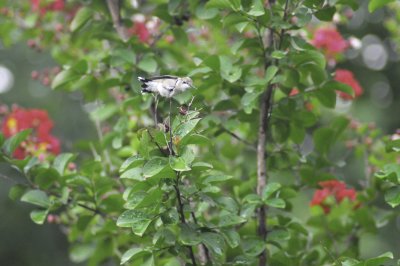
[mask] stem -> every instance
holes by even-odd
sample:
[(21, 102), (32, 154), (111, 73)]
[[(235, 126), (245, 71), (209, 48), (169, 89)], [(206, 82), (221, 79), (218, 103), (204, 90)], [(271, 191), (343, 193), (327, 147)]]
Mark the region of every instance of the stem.
[(114, 27), (116, 30), (121, 39), (125, 42), (129, 39), (125, 26), (123, 25), (120, 13), (120, 4), (119, 0), (106, 0), (108, 8), (112, 18)]
[(170, 97), (169, 101), (170, 105), (169, 106), (169, 124), (170, 138), (169, 147), (171, 155), (174, 155), (174, 153), (172, 145), (172, 135), (171, 118), (171, 114), (172, 104), (172, 100)]
[[(179, 171), (178, 173), (177, 171), (176, 174), (177, 177), (175, 181), (174, 187), (176, 194), (178, 202), (178, 210), (180, 218), (181, 223), (186, 224), (186, 221), (183, 208), (184, 208), (183, 204), (179, 187), (180, 175)], [(196, 262), (192, 246), (185, 246), (188, 248), (189, 254), (190, 257), (193, 265), (195, 266), (197, 265)]]
[[(261, 96), (259, 121), (257, 151), (257, 194), (261, 196), (267, 183), (267, 172), (266, 161), (268, 157), (266, 149), (267, 141), (266, 136), (268, 128), (270, 115), (272, 112), (274, 102), (273, 104), (274, 85), (269, 84)], [(267, 220), (267, 208), (265, 203), (258, 208), (258, 221), (257, 234), (265, 241), (267, 238), (268, 231), (266, 222)], [(260, 25), (256, 24), (256, 26), (261, 47), (264, 53), (264, 67), (265, 71), (270, 65), (277, 65), (277, 61), (268, 62), (265, 53), (266, 49), (263, 42)], [(259, 257), (259, 266), (263, 266), (267, 265), (267, 249), (264, 250)], [(270, 28), (268, 47), (274, 47), (276, 44), (273, 31)], [(277, 49), (281, 49), (283, 44), (284, 28), (280, 32), (280, 37)], [(286, 0), (284, 8), (283, 20), (287, 20), (288, 8), (288, 4), (289, 0)], [(270, 0), (267, 6), (270, 8), (275, 4), (275, 0)]]
[[(258, 131), (257, 158), (257, 194), (261, 196), (264, 189), (266, 185), (267, 179), (266, 171), (267, 171), (265, 162), (267, 157), (266, 154), (266, 136), (268, 116), (268, 111), (270, 108), (269, 104), (272, 93), (272, 88), (270, 85), (265, 92), (262, 94), (260, 106), (259, 128)], [(263, 203), (260, 207), (258, 211), (258, 225), (257, 232), (260, 237), (265, 241), (267, 237), (267, 229), (266, 220), (267, 218), (266, 207)], [(267, 261), (267, 252), (265, 248), (264, 251), (260, 254), (259, 259), (259, 265), (262, 266), (266, 265)]]
[[(205, 262), (203, 263), (208, 264), (211, 260), (208, 248), (202, 243), (200, 246), (200, 254), (202, 262)], [(195, 224), (198, 225), (198, 223), (194, 212), (192, 210), (191, 215), (191, 216)]]

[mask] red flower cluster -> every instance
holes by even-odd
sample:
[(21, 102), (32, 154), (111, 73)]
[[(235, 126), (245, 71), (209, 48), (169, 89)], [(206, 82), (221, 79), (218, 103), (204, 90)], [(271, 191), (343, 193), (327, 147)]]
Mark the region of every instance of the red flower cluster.
[[(347, 70), (341, 69), (337, 69), (335, 75), (335, 80), (345, 84), (348, 85), (353, 88), (354, 92), (354, 98), (356, 98), (363, 94), (363, 90), (362, 88), (358, 82), (354, 77), (353, 73)], [(338, 92), (339, 97), (340, 97), (345, 100), (352, 100), (353, 98), (352, 96), (346, 93), (339, 91)]]
[(147, 25), (143, 22), (142, 22), (136, 21), (138, 22), (134, 22), (133, 26), (129, 29), (128, 28), (128, 32), (132, 35), (136, 35), (139, 39), (141, 42), (146, 43), (149, 41), (150, 37), (150, 33), (146, 26)]
[(64, 10), (65, 6), (64, 0), (55, 0), (50, 3), (46, 4), (47, 3), (40, 3), (44, 1), (42, 0), (31, 0), (32, 10), (36, 12), (40, 12), (41, 15), (45, 15), (47, 11), (60, 11)]
[(345, 41), (338, 31), (334, 28), (328, 27), (330, 28), (320, 28), (315, 31), (314, 38), (310, 42), (317, 48), (322, 49), (328, 59), (335, 59), (335, 57), (346, 50), (350, 46), (346, 40)]
[(150, 43), (152, 39), (152, 37), (158, 30), (159, 24), (159, 20), (155, 18), (151, 18), (149, 19), (145, 17), (145, 16), (141, 14), (138, 14), (133, 17), (133, 26), (127, 30), (128, 32), (131, 36), (136, 35), (142, 43)]
[(10, 137), (21, 131), (29, 128), (33, 129), (31, 136), (18, 147), (14, 153), (14, 157), (18, 159), (23, 159), (25, 156), (30, 155), (38, 156), (40, 159), (44, 159), (48, 154), (58, 154), (60, 151), (60, 144), (59, 140), (50, 134), (50, 132), (53, 126), (53, 122), (49, 118), (47, 112), (39, 109), (24, 109), (16, 107), (8, 116), (5, 117), (2, 126), (2, 131), (5, 137)]
[(317, 205), (321, 206), (326, 214), (330, 212), (331, 203), (327, 202), (327, 198), (331, 196), (336, 203), (340, 203), (342, 201), (347, 198), (353, 202), (356, 198), (356, 191), (353, 189), (347, 189), (345, 183), (337, 180), (330, 180), (326, 181), (318, 182), (322, 189), (316, 190), (314, 194), (313, 198), (310, 204), (312, 207)]

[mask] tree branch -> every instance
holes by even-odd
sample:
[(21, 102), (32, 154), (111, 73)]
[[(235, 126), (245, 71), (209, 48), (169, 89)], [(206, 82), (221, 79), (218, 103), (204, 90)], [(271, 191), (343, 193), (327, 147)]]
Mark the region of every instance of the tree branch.
[[(182, 224), (186, 224), (186, 221), (184, 213), (184, 206), (182, 200), (181, 193), (179, 187), (180, 177), (180, 173), (176, 171), (176, 175), (177, 177), (175, 181), (175, 184), (173, 185), (176, 193), (176, 195), (178, 202), (178, 210), (180, 218)], [(191, 257), (192, 265), (197, 266), (192, 246), (185, 246), (188, 248), (190, 259)]]
[(106, 0), (108, 8), (112, 18), (114, 27), (116, 30), (121, 39), (125, 42), (129, 39), (129, 37), (126, 29), (122, 22), (121, 16), (120, 13), (120, 0)]

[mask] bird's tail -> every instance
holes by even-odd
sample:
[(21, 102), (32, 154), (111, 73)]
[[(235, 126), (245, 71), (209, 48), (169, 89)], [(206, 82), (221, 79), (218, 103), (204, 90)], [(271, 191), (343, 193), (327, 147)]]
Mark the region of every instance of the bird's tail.
[(152, 91), (148, 90), (148, 87), (147, 83), (149, 80), (145, 78), (141, 77), (138, 77), (138, 79), (141, 83), (142, 82), (141, 88), (141, 92), (144, 93), (152, 93)]

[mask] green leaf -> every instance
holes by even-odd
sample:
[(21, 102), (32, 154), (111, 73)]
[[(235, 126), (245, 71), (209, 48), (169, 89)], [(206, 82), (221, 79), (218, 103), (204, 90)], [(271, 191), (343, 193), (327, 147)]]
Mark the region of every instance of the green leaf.
[(167, 158), (159, 157), (154, 157), (144, 165), (143, 170), (143, 174), (145, 178), (151, 177), (157, 174), (163, 170), (168, 164), (168, 160)]
[(384, 197), (385, 197), (385, 201), (393, 208), (394, 208), (400, 204), (400, 187), (396, 186), (397, 187), (393, 187), (386, 191)]
[(144, 179), (143, 173), (143, 169), (141, 168), (131, 168), (124, 172), (120, 177), (121, 178), (125, 178), (134, 180), (143, 181)]
[(207, 176), (204, 180), (203, 183), (207, 183), (222, 182), (226, 181), (232, 178), (232, 176), (226, 175), (209, 175), (211, 176)]
[(229, 0), (211, 0), (207, 2), (206, 7), (211, 8), (229, 8), (229, 10), (232, 6), (231, 1)]
[(96, 247), (95, 245), (91, 244), (76, 244), (69, 250), (71, 262), (72, 261), (78, 263), (82, 262), (90, 258), (94, 252)]
[(264, 201), (266, 205), (271, 206), (269, 207), (280, 208), (285, 208), (286, 206), (286, 204), (284, 200), (280, 198), (270, 198), (272, 199), (267, 199)]
[(5, 138), (3, 134), (3, 133), (0, 132), (0, 146), (2, 146), (4, 144)]
[(48, 197), (45, 192), (38, 190), (30, 190), (22, 196), (21, 201), (24, 202), (30, 203), (41, 207), (48, 208), (51, 206), (51, 203)]
[(199, 5), (196, 9), (195, 13), (198, 18), (204, 20), (208, 20), (213, 18), (218, 15), (218, 9), (214, 8), (207, 8), (203, 5)]
[(314, 133), (313, 138), (316, 150), (323, 154), (327, 154), (334, 143), (335, 141), (335, 133), (332, 129), (328, 128), (318, 128)]
[(47, 216), (48, 212), (48, 210), (33, 210), (30, 214), (30, 216), (33, 222), (37, 224), (42, 225), (44, 222)]
[(181, 157), (170, 156), (169, 159), (169, 163), (172, 169), (176, 171), (182, 172), (183, 171), (188, 171), (192, 169), (186, 164), (185, 160)]
[(250, 10), (246, 13), (251, 16), (257, 16), (255, 17), (261, 16), (265, 14), (264, 6), (261, 0), (252, 0), (253, 3)]
[(258, 239), (244, 239), (241, 244), (242, 244), (242, 248), (244, 252), (247, 256), (254, 257), (256, 257), (264, 251), (265, 247), (264, 241), (262, 241)]
[(290, 233), (285, 229), (277, 229), (279, 230), (274, 230), (268, 234), (268, 241), (274, 241), (280, 243), (281, 243), (290, 239)]
[(276, 50), (272, 52), (271, 57), (275, 58), (276, 59), (281, 59), (285, 57), (287, 53), (288, 52), (277, 50)]
[(5, 141), (2, 146), (2, 150), (9, 156), (13, 156), (12, 155), (16, 149), (22, 142), (26, 140), (28, 136), (32, 131), (32, 129), (26, 129), (12, 136)]
[(194, 246), (199, 244), (201, 241), (202, 240), (200, 234), (193, 228), (190, 225), (186, 224), (181, 224), (180, 227), (181, 230), (180, 231), (179, 238), (180, 242), (184, 245)]
[(341, 91), (353, 97), (354, 97), (354, 89), (350, 86), (346, 84), (340, 82), (334, 81), (330, 81), (326, 83), (320, 88), (323, 90), (334, 90)]
[(390, 259), (393, 259), (394, 257), (392, 252), (387, 252), (374, 258), (367, 259), (364, 263), (363, 266), (379, 266), (383, 264), (386, 261)]
[(206, 232), (207, 233), (202, 233), (201, 236), (202, 242), (206, 245), (208, 249), (212, 251), (215, 255), (222, 256), (224, 252), (225, 246), (224, 238), (220, 235), (216, 233)]
[(144, 161), (144, 159), (138, 155), (135, 155), (128, 158), (128, 159), (124, 161), (119, 170), (120, 173), (124, 172), (129, 169), (132, 168), (134, 168), (143, 165)]
[(72, 69), (68, 69), (62, 71), (55, 76), (52, 82), (51, 86), (53, 89), (57, 89), (72, 81), (77, 80), (81, 77), (81, 75), (77, 73)]
[(247, 221), (245, 218), (232, 214), (226, 214), (228, 215), (223, 215), (220, 217), (218, 226), (221, 227), (228, 227), (236, 225), (243, 223)]
[(146, 56), (139, 62), (138, 67), (140, 69), (146, 72), (150, 73), (154, 73), (157, 69), (157, 63), (154, 59), (154, 58), (150, 56)]
[(241, 99), (241, 103), (246, 114), (251, 114), (253, 109), (256, 109), (258, 105), (258, 103), (257, 99), (261, 92), (246, 92)]
[(262, 200), (264, 201), (268, 199), (272, 194), (281, 188), (281, 184), (274, 182), (270, 183), (268, 183), (264, 189), (262, 196)]
[(329, 90), (331, 89), (326, 90), (322, 90), (318, 89), (312, 94), (314, 94), (320, 103), (329, 108), (334, 108), (336, 105), (336, 94), (334, 90)]
[(63, 154), (59, 154), (54, 160), (53, 164), (53, 168), (62, 176), (64, 173), (65, 169), (68, 164), (74, 157), (75, 156), (71, 153), (61, 153)]
[(136, 259), (148, 254), (152, 254), (149, 251), (145, 250), (142, 248), (132, 248), (128, 250), (122, 255), (120, 265), (124, 264), (129, 261), (133, 259)]
[(183, 146), (184, 145), (194, 144), (197, 145), (206, 145), (210, 144), (210, 139), (203, 135), (197, 134), (192, 134), (185, 137), (180, 141), (179, 145)]
[(139, 210), (128, 210), (126, 211), (120, 215), (117, 221), (117, 226), (122, 227), (131, 227), (133, 231), (133, 233), (139, 236), (143, 236), (144, 233), (152, 221), (152, 217), (147, 211)]
[(16, 184), (9, 190), (9, 194), (8, 195), (10, 199), (14, 200), (14, 201), (18, 199), (24, 194), (26, 190), (26, 186), (20, 184)]
[(278, 71), (279, 70), (277, 66), (270, 66), (266, 71), (265, 81), (268, 83), (273, 79)]
[(336, 7), (334, 6), (328, 6), (321, 9), (314, 13), (314, 14), (319, 20), (324, 21), (331, 21), (336, 11)]
[(195, 119), (193, 119), (178, 126), (176, 128), (174, 131), (174, 135), (179, 137), (182, 138), (187, 135), (194, 129), (201, 119), (199, 118)]
[(93, 121), (97, 121), (101, 122), (106, 120), (113, 116), (118, 110), (118, 106), (117, 106), (114, 104), (106, 104), (108, 105), (104, 105), (100, 106), (90, 113), (90, 117)]
[(240, 237), (239, 232), (238, 234), (235, 230), (229, 229), (220, 229), (222, 235), (224, 236), (225, 240), (231, 248), (236, 248), (240, 243)]
[(385, 148), (386, 150), (386, 152), (400, 152), (400, 139), (394, 139), (396, 140), (392, 140), (388, 142)]
[(192, 168), (198, 170), (203, 170), (212, 169), (213, 167), (214, 166), (208, 163), (202, 162), (196, 162), (192, 164)]
[(82, 8), (80, 8), (78, 12), (76, 14), (70, 25), (70, 28), (71, 32), (74, 32), (78, 30), (84, 26), (93, 16), (93, 14), (92, 9), (84, 7)]
[(371, 11), (371, 13), (380, 8), (384, 6), (389, 3), (396, 1), (394, 0), (370, 0), (369, 4), (368, 5), (368, 9), (370, 13)]

